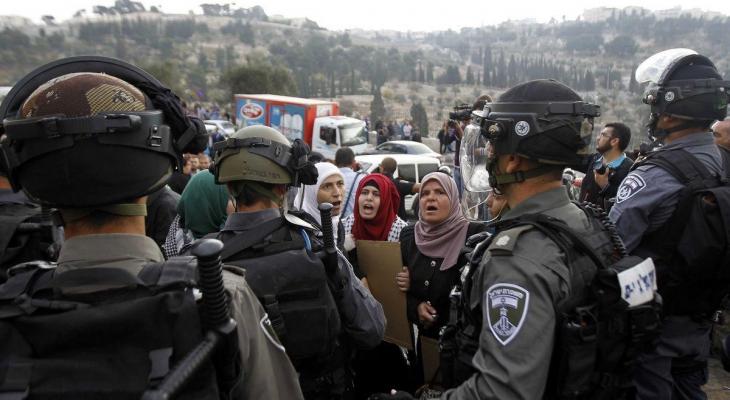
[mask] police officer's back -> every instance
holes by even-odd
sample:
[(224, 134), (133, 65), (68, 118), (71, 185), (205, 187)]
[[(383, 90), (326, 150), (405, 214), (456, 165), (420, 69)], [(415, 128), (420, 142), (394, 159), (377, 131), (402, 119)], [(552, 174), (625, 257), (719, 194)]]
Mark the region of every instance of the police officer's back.
[[(189, 279), (195, 279), (194, 263), (165, 263), (156, 242), (145, 236), (145, 196), (163, 186), (177, 162), (180, 149), (195, 150), (206, 141), (202, 125), (183, 116), (177, 98), (145, 72), (121, 61), (99, 57), (66, 59), (41, 67), (19, 83), (2, 106), (7, 139), (2, 148), (9, 161), (9, 175), (16, 189), (21, 188), (47, 205), (58, 207), (65, 224), (66, 241), (61, 249), (57, 268), (49, 264), (30, 264), (11, 269), (11, 279), (1, 287), (3, 344), (0, 350), (5, 368), (20, 373), (14, 377), (5, 373), (0, 381), (1, 391), (33, 399), (43, 395), (55, 398), (140, 398), (141, 391), (165, 375), (173, 362), (179, 361), (203, 334), (192, 290), (173, 290), (192, 287)], [(244, 371), (241, 380), (232, 383), (245, 398), (301, 398), (294, 371), (279, 343), (265, 329), (266, 316), (241, 275), (225, 274), (224, 281), (230, 297), (231, 316), (238, 324), (238, 363)], [(198, 399), (217, 395), (214, 381), (197, 380), (196, 391), (185, 393)], [(155, 308), (141, 307), (130, 313), (136, 304), (149, 304), (150, 299), (168, 299)], [(155, 320), (158, 315), (179, 316), (173, 320)], [(137, 84), (133, 85), (115, 76), (123, 76)]]
[(226, 140), (215, 145), (215, 174), (217, 182), (226, 184), (236, 204), (236, 212), (230, 215), (217, 237), (224, 242), (223, 259), (226, 263), (243, 267), (254, 291), (269, 315), (274, 329), (282, 340), (291, 359), (300, 375), (302, 389), (306, 399), (340, 399), (349, 385), (348, 371), (349, 347), (372, 348), (382, 340), (385, 322), (382, 307), (361, 284), (348, 264), (340, 258), (339, 265), (326, 266), (320, 257), (324, 246), (315, 236), (315, 228), (303, 220), (281, 211), (288, 185), (300, 183), (314, 184), (317, 171), (307, 158), (308, 149), (299, 140), (291, 144), (279, 131), (263, 126), (252, 126), (240, 130)]
[[(719, 305), (718, 299), (728, 293), (728, 288), (718, 288), (718, 284), (727, 286), (727, 267), (722, 256), (712, 252), (713, 242), (722, 248), (727, 246), (727, 223), (717, 229), (694, 229), (702, 226), (702, 211), (699, 220), (692, 218), (688, 208), (679, 204), (693, 204), (689, 185), (722, 186), (723, 178), (728, 177), (727, 154), (714, 143), (710, 127), (713, 121), (723, 119), (727, 112), (729, 81), (723, 80), (711, 60), (688, 49), (671, 49), (656, 54), (644, 61), (637, 69), (636, 76), (639, 82), (648, 83), (643, 99), (650, 107), (649, 137), (656, 143), (664, 143), (660, 149), (649, 153), (643, 161), (636, 164), (619, 187), (615, 206), (610, 213), (628, 250), (635, 254), (652, 257), (657, 264), (659, 291), (664, 299), (664, 317), (662, 334), (656, 350), (642, 355), (634, 380), (639, 399), (706, 399), (701, 387), (707, 382), (707, 362), (710, 346), (711, 317)], [(726, 195), (703, 210), (718, 223), (722, 218), (710, 216), (712, 212), (728, 213), (728, 209), (716, 210), (728, 203)], [(689, 176), (694, 173), (704, 173), (692, 182), (683, 182), (682, 174)], [(695, 256), (710, 255), (709, 259), (697, 263)], [(680, 235), (688, 235), (687, 247), (680, 240)]]

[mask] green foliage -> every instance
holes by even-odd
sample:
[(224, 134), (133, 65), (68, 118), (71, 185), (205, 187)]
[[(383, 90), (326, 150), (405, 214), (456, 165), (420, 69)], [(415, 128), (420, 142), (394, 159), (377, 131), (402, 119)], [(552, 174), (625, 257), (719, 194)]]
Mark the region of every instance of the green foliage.
[(428, 121), (428, 117), (425, 109), (423, 105), (419, 102), (413, 104), (410, 109), (410, 114), (414, 124), (418, 129), (422, 136), (428, 136), (429, 128)]
[(166, 22), (164, 26), (164, 31), (166, 36), (168, 36), (179, 39), (190, 39), (196, 30), (196, 24), (194, 19), (186, 19), (182, 20), (174, 20)]
[(0, 49), (7, 50), (22, 50), (30, 46), (31, 42), (30, 37), (26, 35), (22, 32), (16, 29), (6, 27), (6, 28), (0, 31)]
[(633, 56), (638, 48), (636, 41), (630, 36), (624, 35), (619, 35), (609, 42), (605, 44), (604, 48), (607, 54), (617, 57), (626, 57)]
[(451, 65), (446, 67), (446, 71), (436, 79), (436, 82), (440, 84), (460, 84), (462, 80), (458, 67), (453, 65)]
[(175, 64), (168, 60), (166, 61), (143, 65), (142, 68), (153, 76), (157, 78), (161, 83), (169, 88), (179, 96), (184, 96), (184, 82), (179, 70)]
[(581, 53), (596, 54), (599, 50), (604, 41), (603, 36), (597, 33), (584, 33), (577, 35), (567, 37), (565, 41), (565, 47), (568, 51)]
[(376, 121), (382, 120), (385, 116), (386, 112), (384, 103), (379, 88), (374, 91), (374, 95), (370, 105), (370, 121)]
[(254, 46), (256, 42), (256, 36), (254, 30), (249, 22), (244, 23), (241, 19), (234, 21), (230, 22), (226, 25), (221, 28), (221, 33), (229, 35), (237, 36), (240, 41), (251, 46)]
[(296, 95), (297, 89), (296, 84), (289, 71), (283, 67), (267, 65), (253, 65), (249, 64), (233, 68), (225, 73), (221, 79), (221, 85), (228, 88), (231, 94), (249, 94), (262, 93), (284, 95)]

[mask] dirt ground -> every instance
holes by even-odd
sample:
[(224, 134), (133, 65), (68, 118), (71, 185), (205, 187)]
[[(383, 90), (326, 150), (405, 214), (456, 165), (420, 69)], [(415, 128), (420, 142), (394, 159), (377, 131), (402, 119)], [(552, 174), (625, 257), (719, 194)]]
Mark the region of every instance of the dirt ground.
[(730, 400), (730, 373), (724, 370), (719, 360), (714, 358), (710, 360), (709, 365), (710, 371), (708, 384), (704, 388), (710, 400)]

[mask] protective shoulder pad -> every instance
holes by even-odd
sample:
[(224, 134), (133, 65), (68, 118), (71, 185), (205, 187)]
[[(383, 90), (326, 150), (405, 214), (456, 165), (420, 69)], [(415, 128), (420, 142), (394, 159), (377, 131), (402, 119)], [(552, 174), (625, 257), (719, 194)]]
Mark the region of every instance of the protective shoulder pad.
[(497, 233), (487, 250), (493, 253), (498, 252), (500, 253), (505, 252), (511, 255), (520, 235), (529, 230), (534, 228), (533, 224), (524, 223)]

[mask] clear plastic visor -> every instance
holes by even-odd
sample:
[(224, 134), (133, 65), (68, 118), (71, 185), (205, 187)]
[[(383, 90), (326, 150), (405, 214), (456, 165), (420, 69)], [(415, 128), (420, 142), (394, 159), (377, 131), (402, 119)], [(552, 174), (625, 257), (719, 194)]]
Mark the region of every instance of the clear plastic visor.
[(463, 191), (462, 196), (462, 206), (467, 218), (473, 220), (482, 220), (486, 219), (486, 201), (491, 189), (489, 185), (489, 173), (487, 169), (488, 157), (491, 151), (491, 145), (480, 133), (480, 127), (473, 123), (465, 128), (460, 150), (460, 159), (462, 186)]
[(678, 60), (690, 55), (694, 55), (698, 54), (696, 51), (685, 48), (676, 48), (657, 53), (648, 58), (638, 66), (635, 75), (636, 81), (640, 83), (646, 83), (650, 82), (659, 84), (665, 71)]

